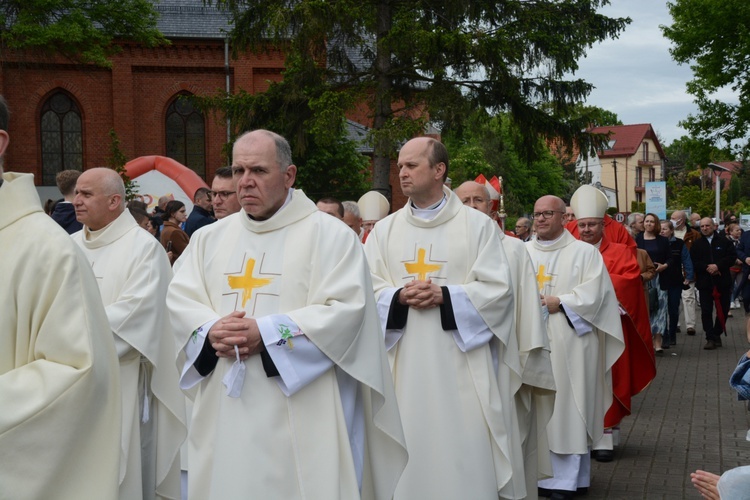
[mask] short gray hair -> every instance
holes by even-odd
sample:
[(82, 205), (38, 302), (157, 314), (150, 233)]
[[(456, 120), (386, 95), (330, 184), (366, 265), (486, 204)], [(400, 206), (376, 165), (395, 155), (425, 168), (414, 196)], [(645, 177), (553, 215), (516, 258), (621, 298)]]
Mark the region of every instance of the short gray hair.
[(360, 211), (357, 202), (353, 201), (343, 201), (342, 203), (345, 213), (350, 213), (356, 218), (361, 218)]

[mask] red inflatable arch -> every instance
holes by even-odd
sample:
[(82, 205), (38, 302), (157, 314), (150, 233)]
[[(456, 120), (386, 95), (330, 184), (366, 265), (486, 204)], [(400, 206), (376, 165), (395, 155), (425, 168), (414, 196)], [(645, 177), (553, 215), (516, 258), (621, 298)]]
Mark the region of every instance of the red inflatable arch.
[(185, 166), (173, 159), (161, 156), (154, 155), (136, 158), (125, 164), (125, 169), (129, 178), (134, 179), (154, 169), (175, 181), (192, 202), (195, 191), (199, 188), (208, 186), (194, 171)]

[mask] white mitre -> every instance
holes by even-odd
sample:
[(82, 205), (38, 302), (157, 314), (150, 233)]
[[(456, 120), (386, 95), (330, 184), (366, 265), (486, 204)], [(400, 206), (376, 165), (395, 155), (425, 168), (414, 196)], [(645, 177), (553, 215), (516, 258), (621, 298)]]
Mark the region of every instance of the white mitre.
[(382, 219), (388, 215), (390, 207), (390, 205), (386, 197), (376, 191), (369, 191), (359, 198), (357, 203), (359, 207), (361, 217), (363, 221), (377, 221)]
[(607, 197), (602, 191), (591, 185), (582, 185), (573, 194), (570, 201), (570, 205), (577, 219), (590, 218), (603, 218), (609, 205), (609, 201)]

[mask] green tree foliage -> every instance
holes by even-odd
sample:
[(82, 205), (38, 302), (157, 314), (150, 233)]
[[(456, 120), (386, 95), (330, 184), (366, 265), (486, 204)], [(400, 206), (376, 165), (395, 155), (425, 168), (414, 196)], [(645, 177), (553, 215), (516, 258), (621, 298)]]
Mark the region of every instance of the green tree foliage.
[(136, 182), (130, 179), (124, 167), (127, 162), (127, 158), (120, 148), (120, 140), (114, 129), (109, 130), (110, 142), (110, 155), (107, 160), (108, 166), (117, 172), (124, 182), (126, 194), (126, 201), (129, 201), (135, 198), (138, 193), (138, 186)]
[(152, 0), (5, 0), (0, 5), (0, 52), (19, 50), (27, 50), (54, 55), (64, 55), (76, 61), (110, 67), (109, 57), (118, 52), (119, 48), (114, 42), (118, 37), (151, 46), (168, 43), (156, 27), (157, 17)]
[(565, 195), (565, 183), (563, 179), (563, 170), (559, 162), (550, 152), (543, 140), (537, 139), (534, 155), (536, 160), (527, 161), (518, 151), (518, 136), (520, 132), (515, 123), (506, 113), (490, 117), (486, 112), (479, 110), (474, 113), (467, 122), (460, 135), (455, 133), (446, 134), (443, 138), (452, 159), (450, 163), (449, 174), (455, 187), (467, 180), (473, 180), (481, 173), (487, 178), (494, 176), (502, 177), (506, 212), (511, 215), (520, 215), (532, 211), (534, 202), (540, 197), (547, 194)]
[[(356, 143), (346, 139), (346, 122), (342, 109), (351, 106), (351, 94), (337, 92), (322, 85), (312, 86), (303, 91), (297, 81), (301, 73), (300, 66), (304, 62), (291, 60), (283, 81), (272, 84), (266, 92), (258, 94), (250, 94), (244, 91), (231, 96), (225, 94), (209, 97), (186, 97), (204, 111), (218, 110), (225, 116), (230, 117), (234, 134), (259, 128), (275, 131), (288, 139), (292, 148), (294, 163), (299, 167), (295, 186), (302, 189), (314, 199), (330, 195), (341, 200), (356, 199), (369, 189), (369, 158), (358, 152)], [(229, 149), (224, 152), (229, 155)]]
[[(677, 208), (684, 209), (690, 208), (693, 212), (697, 212), (704, 216), (708, 216), (713, 217), (715, 213), (715, 191), (712, 189), (705, 189), (701, 190), (699, 186), (689, 185), (691, 186), (685, 186), (678, 190), (674, 202), (670, 206)], [(723, 190), (720, 195), (720, 203), (721, 207), (727, 207), (727, 193)]]
[[(586, 97), (593, 87), (584, 81), (564, 78), (578, 68), (577, 61), (593, 44), (619, 35), (630, 19), (612, 19), (596, 12), (608, 0), (439, 0), (416, 2), (409, 0), (370, 0), (325, 2), (318, 0), (213, 0), (231, 12), (235, 22), (231, 35), (235, 49), (261, 50), (270, 44), (282, 47), (302, 73), (295, 94), (302, 95), (322, 85), (368, 98), (372, 123), (372, 138), (375, 150), (373, 180), (375, 189), (387, 189), (390, 160), (400, 142), (422, 129), (425, 110), (435, 117), (457, 100), (467, 99), (473, 108), (485, 108), (493, 112), (508, 112), (513, 120), (525, 147), (518, 152), (528, 157), (538, 151), (536, 144), (539, 136), (571, 141), (582, 136), (588, 118), (570, 119), (569, 108)], [(442, 113), (444, 119), (455, 121), (461, 117)]]
[[(662, 26), (663, 34), (674, 43), (671, 53), (674, 60), (691, 66), (695, 78), (687, 84), (687, 91), (694, 96), (699, 110), (697, 115), (690, 115), (682, 124), (695, 136), (726, 144), (740, 139), (742, 150), (747, 150), (750, 120), (750, 39), (746, 35), (750, 21), (750, 3), (745, 0), (677, 0), (667, 3), (674, 22), (671, 26)], [(716, 96), (716, 92), (731, 90), (738, 98), (738, 103), (731, 103)]]
[(708, 139), (699, 139), (683, 136), (664, 148), (668, 160), (666, 164), (668, 205), (685, 207), (691, 205), (681, 205), (679, 199), (682, 191), (687, 185), (710, 191), (713, 187), (712, 180), (705, 170), (710, 162), (728, 161), (732, 159), (731, 152), (726, 148), (722, 149), (715, 147)]

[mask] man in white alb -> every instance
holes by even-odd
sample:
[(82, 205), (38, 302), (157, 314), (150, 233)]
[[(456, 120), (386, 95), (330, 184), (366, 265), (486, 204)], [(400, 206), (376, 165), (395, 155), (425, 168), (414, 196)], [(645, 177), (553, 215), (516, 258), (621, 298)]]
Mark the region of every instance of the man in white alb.
[(512, 482), (513, 460), (523, 461), (519, 436), (513, 432), (513, 388), (521, 384), (521, 370), (512, 319), (514, 309), (509, 268), (494, 221), (466, 206), (443, 184), (449, 167), (446, 148), (434, 139), (423, 137), (408, 141), (400, 151), (398, 161), (401, 189), (410, 198), (405, 207), (376, 224), (365, 244), (401, 414), (410, 457), (394, 499), (449, 498), (494, 499), (525, 497), (523, 478)]
[(109, 168), (94, 168), (86, 171), (78, 178), (74, 203), (77, 218), (85, 227), (72, 236), (90, 263), (96, 277), (119, 359), (122, 412), (120, 498), (180, 498), (179, 448), (186, 435), (184, 399), (178, 388), (178, 375), (173, 362), (175, 350), (166, 310), (166, 291), (172, 274), (166, 254), (157, 240), (141, 229), (125, 206), (125, 187), (118, 173)]
[(565, 203), (555, 196), (544, 196), (535, 202), (534, 215), (538, 238), (526, 244), (537, 274), (537, 281), (542, 304), (548, 311), (546, 323), (550, 343), (552, 364), (557, 391), (553, 415), (547, 429), (554, 477), (538, 482), (543, 494), (550, 493), (560, 499), (571, 498), (579, 488), (588, 488), (590, 481), (590, 462), (589, 447), (602, 437), (605, 413), (612, 403), (611, 368), (625, 348), (616, 295), (602, 258), (597, 248), (574, 238), (564, 227)]
[(318, 209), (302, 191), (291, 189), (297, 173), (287, 141), (273, 132), (258, 130), (239, 136), (233, 148), (233, 169), (242, 210), (195, 233), (170, 286), (168, 306), (181, 354), (181, 387), (186, 390), (197, 387), (190, 430), (188, 496), (195, 499), (255, 498), (348, 500), (354, 498), (389, 499), (406, 461), (406, 451), (385, 353), (378, 330), (377, 314), (362, 245), (346, 225)]

